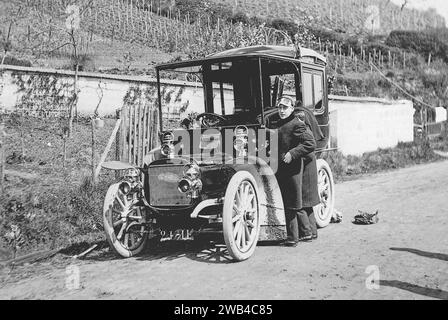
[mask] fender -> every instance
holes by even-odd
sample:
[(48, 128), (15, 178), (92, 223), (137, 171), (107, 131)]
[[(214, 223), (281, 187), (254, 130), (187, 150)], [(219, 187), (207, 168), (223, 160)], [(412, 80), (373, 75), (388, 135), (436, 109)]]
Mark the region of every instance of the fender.
[(103, 168), (111, 170), (124, 170), (137, 168), (137, 167), (129, 163), (118, 161), (107, 161), (109, 162), (105, 162), (100, 166)]

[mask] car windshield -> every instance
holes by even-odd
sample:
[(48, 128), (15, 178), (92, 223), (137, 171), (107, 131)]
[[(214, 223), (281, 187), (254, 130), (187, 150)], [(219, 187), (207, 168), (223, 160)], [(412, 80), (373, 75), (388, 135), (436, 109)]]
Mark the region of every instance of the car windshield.
[(211, 113), (221, 116), (219, 126), (258, 123), (257, 115), (261, 114), (259, 69), (258, 59), (247, 59), (203, 63), (180, 68), (162, 70), (160, 74), (162, 79), (176, 79), (161, 84), (161, 93), (162, 101), (161, 105), (163, 130), (169, 130), (182, 127), (191, 128), (198, 124), (195, 120), (200, 113)]

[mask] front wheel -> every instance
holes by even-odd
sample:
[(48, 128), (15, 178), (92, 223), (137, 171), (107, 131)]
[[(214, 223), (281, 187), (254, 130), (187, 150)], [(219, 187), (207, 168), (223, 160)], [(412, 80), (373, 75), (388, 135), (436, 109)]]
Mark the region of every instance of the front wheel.
[(124, 195), (119, 188), (119, 183), (110, 186), (105, 198), (103, 210), (103, 222), (106, 238), (112, 250), (117, 254), (126, 258), (136, 255), (144, 249), (148, 238), (145, 226), (141, 223), (145, 221), (144, 210), (140, 207), (136, 205), (138, 199), (136, 194), (132, 195)]
[(318, 187), (320, 203), (313, 208), (316, 220), (317, 226), (323, 228), (327, 226), (331, 221), (334, 209), (335, 193), (333, 175), (331, 170), (328, 164), (325, 160), (321, 159), (317, 159)]
[(248, 171), (239, 171), (231, 178), (226, 191), (223, 209), (223, 233), (225, 242), (230, 255), (237, 261), (242, 261), (247, 259), (254, 253), (257, 243), (260, 229), (259, 208), (259, 201), (257, 193), (258, 188), (254, 177)]

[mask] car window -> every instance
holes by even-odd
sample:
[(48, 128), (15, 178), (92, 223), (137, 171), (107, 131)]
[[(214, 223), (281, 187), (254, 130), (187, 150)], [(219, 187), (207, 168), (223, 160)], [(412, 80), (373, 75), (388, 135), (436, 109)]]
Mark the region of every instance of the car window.
[(307, 108), (316, 112), (320, 112), (323, 108), (323, 75), (322, 71), (317, 71), (305, 70), (303, 74), (302, 89), (303, 105)]
[(222, 83), (222, 91), (221, 88), (221, 83), (215, 82), (213, 84), (213, 112), (220, 115), (230, 115), (236, 113), (235, 106), (235, 102), (234, 98), (233, 85), (229, 83)]
[(318, 110), (322, 109), (323, 91), (323, 83), (322, 74), (313, 74), (314, 95), (314, 110)]
[(295, 96), (295, 74), (280, 74), (278, 75), (272, 75), (268, 78), (270, 78), (270, 82), (271, 100), (277, 100), (275, 101), (270, 101), (270, 107), (275, 107), (280, 97), (286, 94), (290, 96)]
[(303, 104), (306, 108), (313, 109), (314, 107), (313, 86), (312, 75), (311, 73), (307, 73), (305, 72), (303, 76), (302, 85), (302, 94)]

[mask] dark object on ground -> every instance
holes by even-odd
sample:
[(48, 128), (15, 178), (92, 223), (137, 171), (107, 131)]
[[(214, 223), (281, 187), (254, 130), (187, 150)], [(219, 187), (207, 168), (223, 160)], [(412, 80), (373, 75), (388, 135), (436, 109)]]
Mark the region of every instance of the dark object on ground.
[(16, 265), (22, 265), (28, 263), (32, 263), (45, 259), (47, 259), (57, 254), (60, 250), (61, 249), (57, 249), (53, 250), (47, 251), (42, 251), (29, 254), (25, 256), (19, 257), (15, 259), (10, 260), (3, 262), (0, 264), (1, 266)]
[(358, 210), (359, 214), (354, 217), (354, 219), (353, 223), (356, 224), (361, 224), (365, 225), (374, 224), (378, 222), (379, 221), (378, 214), (378, 210), (373, 214), (369, 214), (369, 213)]
[(331, 223), (338, 223), (342, 222), (342, 220), (343, 216), (341, 212), (335, 209), (333, 215), (331, 219)]
[(33, 162), (33, 158), (25, 155), (20, 154), (16, 152), (13, 152), (13, 154), (8, 156), (6, 159), (6, 163), (9, 164), (15, 164), (29, 162)]
[(96, 248), (98, 247), (98, 244), (96, 244), (94, 245), (87, 250), (78, 255), (73, 256), (72, 258), (75, 259), (81, 259), (85, 257), (85, 256), (91, 252)]

